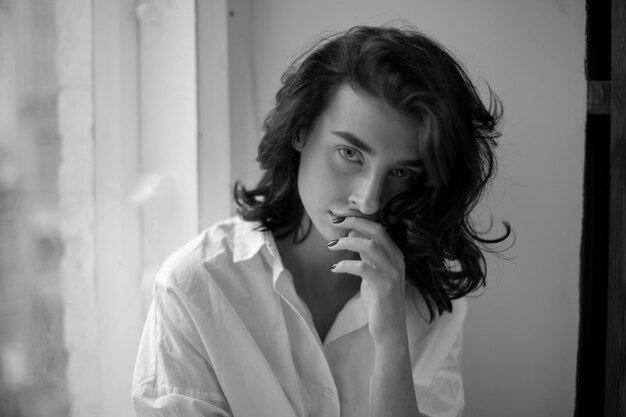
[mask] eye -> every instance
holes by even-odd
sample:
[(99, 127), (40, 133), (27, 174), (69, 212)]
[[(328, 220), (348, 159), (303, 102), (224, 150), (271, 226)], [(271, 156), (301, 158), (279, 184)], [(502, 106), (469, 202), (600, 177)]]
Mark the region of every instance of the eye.
[(358, 162), (360, 159), (358, 153), (354, 149), (348, 148), (340, 148), (336, 151), (345, 159), (351, 161)]
[(396, 178), (402, 180), (409, 180), (414, 178), (416, 174), (415, 173), (415, 172), (409, 169), (403, 168), (396, 168), (391, 170), (391, 175)]

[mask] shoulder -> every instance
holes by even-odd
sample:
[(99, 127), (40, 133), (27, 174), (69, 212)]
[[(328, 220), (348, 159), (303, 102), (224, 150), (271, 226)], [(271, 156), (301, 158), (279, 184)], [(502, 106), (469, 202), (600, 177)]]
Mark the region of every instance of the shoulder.
[(240, 240), (246, 241), (250, 234), (263, 234), (255, 231), (256, 224), (247, 222), (237, 217), (231, 217), (216, 224), (203, 231), (184, 245), (173, 252), (163, 263), (155, 279), (155, 287), (162, 287), (167, 289), (176, 288), (183, 288), (189, 291), (194, 291), (193, 284), (200, 280), (204, 281), (210, 276), (212, 270), (233, 270), (235, 267), (239, 243)]
[(422, 328), (428, 332), (448, 330), (453, 332), (461, 330), (467, 315), (467, 302), (465, 298), (456, 299), (451, 301), (452, 305), (452, 310), (436, 316), (431, 322), (429, 312), (425, 302), (422, 296), (418, 290), (411, 286), (407, 286), (407, 294), (406, 298), (407, 308), (407, 319), (417, 328)]

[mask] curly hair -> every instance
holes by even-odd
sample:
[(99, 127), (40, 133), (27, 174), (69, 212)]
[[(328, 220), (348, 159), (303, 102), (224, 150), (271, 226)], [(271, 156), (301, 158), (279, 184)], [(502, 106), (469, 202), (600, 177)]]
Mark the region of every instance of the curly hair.
[(269, 230), (279, 239), (297, 233), (304, 211), (297, 189), (299, 154), (292, 145), (297, 138), (306, 136), (319, 115), (325, 110), (340, 86), (349, 85), (356, 91), (364, 91), (384, 101), (401, 114), (417, 122), (418, 149), (427, 175), (415, 188), (392, 199), (383, 209), (383, 217), (389, 227), (389, 234), (404, 254), (406, 269), (406, 280), (420, 292), (432, 317), (452, 309), (451, 300), (462, 297), (485, 285), (486, 265), (482, 249), (506, 239), (511, 231), (509, 224), (504, 221), (505, 233), (496, 239), (485, 239), (470, 219), (470, 213), (482, 196), (496, 169), (495, 146), (500, 133), (497, 127), (502, 115), (501, 102), (489, 87), (489, 106), (484, 105), (476, 89), (463, 68), (444, 47), (414, 28), (358, 26), (323, 40), (294, 62), (281, 78), (282, 86), (277, 93), (275, 106), (264, 120), (264, 134), (258, 149), (257, 161), (264, 172), (256, 188), (248, 189), (239, 183), (235, 184), (234, 194), (240, 216), (245, 220), (262, 222), (262, 230)]

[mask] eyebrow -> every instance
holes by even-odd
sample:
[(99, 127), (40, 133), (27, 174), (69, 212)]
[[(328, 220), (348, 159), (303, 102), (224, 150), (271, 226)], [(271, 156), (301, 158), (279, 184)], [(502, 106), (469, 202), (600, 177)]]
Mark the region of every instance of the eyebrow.
[[(332, 131), (333, 134), (341, 138), (355, 147), (371, 155), (375, 155), (376, 152), (368, 145), (356, 136), (349, 132), (343, 131)], [(418, 168), (424, 168), (423, 160), (404, 160), (398, 162), (398, 165), (411, 167)]]
[(344, 131), (332, 131), (333, 134), (343, 139), (364, 152), (370, 154), (375, 154), (374, 150), (368, 145), (351, 133)]

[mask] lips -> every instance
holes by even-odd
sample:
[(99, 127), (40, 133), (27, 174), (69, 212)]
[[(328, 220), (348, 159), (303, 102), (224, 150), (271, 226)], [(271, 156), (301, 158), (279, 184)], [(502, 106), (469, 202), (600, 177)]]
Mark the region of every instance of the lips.
[(356, 213), (352, 212), (353, 213), (340, 214), (336, 214), (332, 212), (330, 212), (330, 213), (333, 218), (344, 217), (354, 217), (361, 218), (377, 223), (383, 224), (383, 226), (388, 227), (377, 217), (367, 216), (360, 213)]

